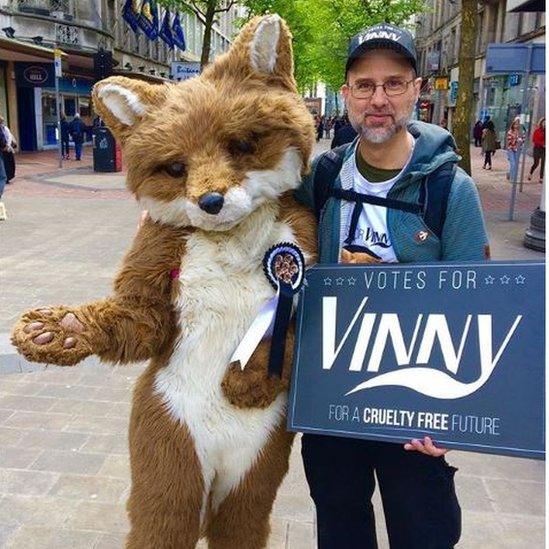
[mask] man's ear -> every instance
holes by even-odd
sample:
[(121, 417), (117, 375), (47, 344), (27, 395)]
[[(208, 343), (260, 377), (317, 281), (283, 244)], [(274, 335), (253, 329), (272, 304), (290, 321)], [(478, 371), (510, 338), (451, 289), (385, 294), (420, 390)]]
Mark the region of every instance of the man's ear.
[(166, 96), (167, 86), (151, 84), (138, 80), (120, 76), (113, 76), (96, 83), (93, 88), (92, 97), (95, 111), (99, 114), (116, 138), (123, 142), (132, 129), (145, 117), (149, 109), (157, 107), (159, 102)]
[(286, 22), (276, 14), (253, 18), (249, 23), (244, 26), (228, 52), (217, 58), (215, 62), (207, 68), (203, 75), (203, 78), (220, 79), (232, 76), (241, 80), (245, 78), (260, 79), (264, 81), (269, 85), (279, 85), (295, 92), (296, 86), (293, 73), (292, 37)]

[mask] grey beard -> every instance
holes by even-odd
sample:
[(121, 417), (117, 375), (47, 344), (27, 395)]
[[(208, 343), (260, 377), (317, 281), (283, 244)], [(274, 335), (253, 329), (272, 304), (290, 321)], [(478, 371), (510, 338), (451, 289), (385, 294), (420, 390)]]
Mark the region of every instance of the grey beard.
[(370, 143), (379, 144), (383, 143), (389, 140), (399, 131), (405, 128), (411, 119), (410, 115), (395, 121), (393, 125), (388, 128), (369, 128), (364, 126), (362, 122), (359, 126), (354, 128), (362, 138)]

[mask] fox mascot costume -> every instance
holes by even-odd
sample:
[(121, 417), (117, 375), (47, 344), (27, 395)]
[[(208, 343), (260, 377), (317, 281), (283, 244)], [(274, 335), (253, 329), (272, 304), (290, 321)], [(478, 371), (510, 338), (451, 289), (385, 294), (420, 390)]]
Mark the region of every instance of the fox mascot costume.
[(154, 85), (118, 76), (98, 82), (93, 89), (94, 106), (123, 147), (128, 168), (127, 185), (149, 216), (138, 232), (115, 281), (112, 297), (75, 307), (58, 306), (28, 311), (15, 327), (12, 339), (22, 354), (32, 361), (72, 366), (93, 353), (112, 364), (151, 360), (135, 387), (129, 433), (132, 485), (128, 505), (131, 528), (126, 546), (133, 548), (194, 548), (201, 536), (207, 536), (210, 548), (239, 549), (265, 547), (269, 533), (269, 516), (277, 490), (287, 470), (293, 434), (286, 432), (285, 417), (293, 338), (291, 327), (287, 334), (282, 377), (267, 375), (270, 341), (264, 337), (243, 371), (230, 358), (263, 305), (276, 293), (263, 272), (262, 261), (267, 250), (281, 241), (300, 247), (307, 264), (316, 261), (316, 224), (313, 214), (295, 202), (293, 192), (308, 167), (314, 141), (313, 121), (297, 92), (293, 74), (291, 35), (285, 23), (276, 14), (251, 20), (243, 29), (228, 53), (221, 56), (198, 77), (178, 84)]

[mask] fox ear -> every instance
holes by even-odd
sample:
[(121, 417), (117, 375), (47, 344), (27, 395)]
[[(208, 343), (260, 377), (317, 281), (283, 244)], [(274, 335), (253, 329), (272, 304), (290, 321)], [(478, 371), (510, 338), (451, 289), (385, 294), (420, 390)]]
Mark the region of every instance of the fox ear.
[(98, 82), (93, 89), (92, 96), (95, 109), (116, 137), (123, 141), (133, 127), (143, 119), (150, 108), (158, 106), (158, 101), (166, 94), (166, 86), (150, 84), (142, 81), (119, 76), (113, 76)]
[(293, 74), (292, 37), (286, 22), (276, 14), (263, 17), (256, 17), (243, 27), (228, 53), (218, 58), (204, 73), (204, 77), (215, 79), (232, 75), (240, 80), (247, 76), (264, 80), (270, 85), (280, 85), (293, 91), (297, 91)]

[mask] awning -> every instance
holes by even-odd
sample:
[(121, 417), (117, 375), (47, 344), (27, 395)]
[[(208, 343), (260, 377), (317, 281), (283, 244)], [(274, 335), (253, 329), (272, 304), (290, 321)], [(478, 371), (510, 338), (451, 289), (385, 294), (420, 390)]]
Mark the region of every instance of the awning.
[(49, 60), (53, 62), (54, 56), (54, 49), (52, 48), (8, 38), (0, 38), (0, 60), (9, 61), (30, 61)]

